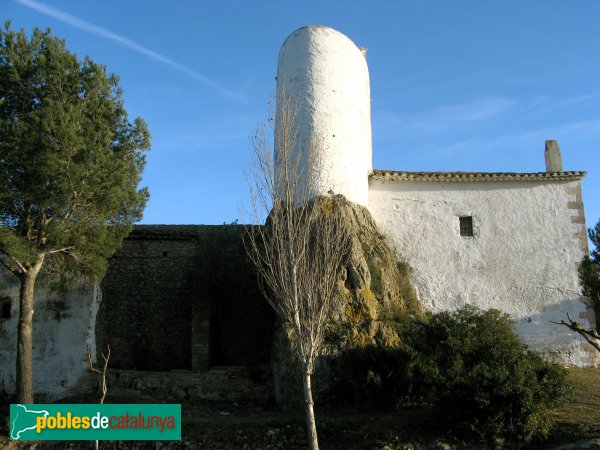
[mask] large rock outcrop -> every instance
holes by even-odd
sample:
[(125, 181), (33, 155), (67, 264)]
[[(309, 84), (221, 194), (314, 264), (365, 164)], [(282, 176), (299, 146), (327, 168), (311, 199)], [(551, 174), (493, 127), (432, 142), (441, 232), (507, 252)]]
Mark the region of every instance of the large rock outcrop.
[[(380, 232), (370, 213), (365, 207), (351, 203), (341, 196), (320, 198), (314, 201), (314, 206), (321, 207), (323, 202), (329, 202), (328, 208), (343, 218), (343, 224), (350, 236), (351, 241), (350, 250), (345, 258), (338, 287), (339, 303), (326, 331), (324, 354), (318, 359), (314, 385), (317, 394), (327, 391), (331, 374), (331, 362), (339, 352), (345, 349), (375, 345), (387, 347), (399, 347), (413, 323), (418, 322), (424, 317), (424, 311), (419, 302), (410, 280), (410, 267), (399, 259), (386, 237)], [(291, 336), (281, 324), (274, 338), (273, 360), (276, 397), (279, 403), (289, 403), (298, 399), (301, 384), (298, 366), (294, 359)]]

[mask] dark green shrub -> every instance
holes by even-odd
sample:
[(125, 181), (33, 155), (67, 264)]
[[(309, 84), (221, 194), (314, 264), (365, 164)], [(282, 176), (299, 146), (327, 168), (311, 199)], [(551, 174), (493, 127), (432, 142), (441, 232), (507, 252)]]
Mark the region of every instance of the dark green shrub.
[(579, 268), (579, 276), (582, 287), (583, 294), (591, 299), (593, 303), (596, 315), (596, 319), (597, 329), (600, 329), (600, 221), (592, 228), (588, 228), (588, 234), (590, 239), (596, 248), (592, 249), (589, 256), (586, 255)]
[(344, 351), (338, 358), (333, 386), (334, 402), (358, 407), (388, 410), (404, 404), (429, 404), (437, 409), (436, 421), (439, 425), (455, 431), (482, 437), (489, 440), (537, 432), (543, 436), (549, 429), (548, 409), (559, 403), (568, 391), (565, 368), (547, 361), (539, 355), (528, 351), (513, 330), (511, 317), (496, 310), (481, 311), (469, 305), (455, 312), (444, 312), (430, 315), (428, 323), (418, 332), (419, 339), (412, 339), (413, 346), (395, 349), (372, 346)]
[(335, 403), (367, 409), (390, 410), (396, 407), (402, 398), (408, 394), (408, 365), (411, 359), (409, 353), (400, 349), (370, 345), (365, 347), (346, 350), (342, 353), (337, 361), (332, 393)]
[(486, 438), (508, 437), (524, 433), (547, 432), (549, 424), (548, 409), (558, 403), (568, 391), (565, 369), (557, 364), (549, 362), (535, 353), (528, 351), (513, 330), (511, 317), (496, 310), (481, 311), (469, 305), (455, 312), (444, 312), (433, 315), (428, 325), (427, 340), (421, 350), (423, 354), (416, 370), (414, 382), (422, 381), (431, 402), (441, 409), (440, 417), (452, 428), (476, 433)]

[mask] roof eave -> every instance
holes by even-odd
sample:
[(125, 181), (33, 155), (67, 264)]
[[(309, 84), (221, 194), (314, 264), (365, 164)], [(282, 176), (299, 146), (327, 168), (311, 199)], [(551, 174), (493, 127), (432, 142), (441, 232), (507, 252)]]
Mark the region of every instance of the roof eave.
[(581, 180), (588, 174), (583, 171), (554, 172), (556, 173), (543, 172), (527, 173), (505, 172), (413, 172), (405, 171), (373, 170), (369, 176), (370, 179), (390, 181), (407, 182), (517, 182), (535, 182), (576, 181)]

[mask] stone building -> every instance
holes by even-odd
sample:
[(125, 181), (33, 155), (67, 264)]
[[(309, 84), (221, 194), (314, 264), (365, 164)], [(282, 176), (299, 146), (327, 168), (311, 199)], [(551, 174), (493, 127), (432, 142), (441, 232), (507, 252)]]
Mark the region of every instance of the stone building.
[[(595, 326), (594, 311), (582, 295), (576, 267), (588, 251), (580, 183), (586, 172), (563, 171), (558, 143), (546, 140), (546, 170), (535, 173), (414, 172), (372, 169), (369, 77), (365, 50), (359, 48), (344, 35), (327, 27), (311, 26), (294, 31), (283, 44), (278, 60), (278, 109), (287, 100), (296, 106), (297, 155), (306, 169), (304, 179), (310, 196), (340, 194), (369, 210), (375, 222), (395, 248), (398, 258), (412, 266), (412, 281), (422, 304), (430, 310), (437, 311), (472, 304), (482, 308), (496, 308), (513, 315), (516, 330), (531, 347), (566, 363), (581, 366), (599, 365), (597, 353), (570, 330), (549, 323), (564, 318), (567, 312), (585, 326)], [(110, 367), (123, 371), (210, 373), (223, 366), (265, 367), (269, 364), (275, 317), (261, 295), (242, 243), (243, 226), (141, 225), (136, 227), (110, 262), (109, 270), (100, 287), (83, 283), (62, 294), (38, 288), (34, 321), (34, 391), (55, 399), (85, 387), (84, 345), (88, 345), (93, 353), (109, 342), (113, 350)], [(3, 294), (0, 328), (0, 390), (13, 391), (18, 300), (18, 287), (12, 283)]]

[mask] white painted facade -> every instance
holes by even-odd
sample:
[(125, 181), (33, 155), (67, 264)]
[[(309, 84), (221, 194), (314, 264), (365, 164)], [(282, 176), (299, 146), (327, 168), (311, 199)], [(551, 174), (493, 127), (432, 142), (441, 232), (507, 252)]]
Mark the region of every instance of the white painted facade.
[[(96, 356), (95, 335), (96, 314), (101, 300), (100, 290), (96, 285), (80, 284), (72, 287), (65, 293), (53, 293), (40, 286), (37, 288), (33, 327), (33, 379), (35, 396), (44, 400), (52, 401), (80, 391), (92, 389), (85, 356), (86, 345), (91, 348), (92, 355)], [(3, 291), (2, 295), (9, 295), (12, 299), (11, 318), (0, 319), (0, 363), (0, 392), (14, 393), (16, 376), (16, 355), (19, 288), (17, 283), (11, 283), (9, 288)]]
[[(549, 354), (566, 363), (583, 366), (600, 364), (597, 352), (581, 338), (564, 327), (549, 322), (564, 319), (567, 312), (585, 327), (594, 326), (594, 313), (581, 295), (577, 266), (587, 252), (587, 245), (580, 182), (585, 172), (563, 172), (559, 148), (555, 141), (546, 141), (546, 159), (553, 161), (545, 172), (534, 174), (506, 174), (424, 173), (373, 171), (371, 164), (371, 136), (368, 68), (360, 50), (346, 37), (331, 28), (311, 26), (299, 29), (290, 35), (281, 48), (278, 63), (278, 103), (290, 98), (299, 105), (296, 120), (303, 170), (308, 174), (307, 187), (313, 195), (341, 194), (351, 201), (368, 207), (380, 229), (390, 238), (400, 258), (413, 267), (413, 281), (423, 305), (431, 311), (454, 309), (470, 303), (484, 309), (495, 308), (513, 315), (516, 330), (532, 349)], [(469, 217), (473, 225), (474, 237), (460, 236), (459, 217)]]
[[(283, 44), (279, 53), (277, 75), (277, 99), (278, 109), (283, 104), (288, 104), (293, 112), (293, 122), (296, 127), (296, 142), (294, 156), (300, 150), (302, 164), (305, 169), (304, 175), (308, 175), (307, 187), (310, 196), (323, 195), (333, 192), (345, 195), (348, 200), (366, 206), (368, 199), (368, 175), (372, 158), (371, 150), (370, 89), (368, 68), (362, 51), (349, 39), (339, 32), (323, 26), (308, 26), (300, 29), (291, 34)], [(280, 126), (279, 119), (282, 115), (280, 109), (276, 116), (276, 127)], [(276, 138), (276, 146), (280, 143)]]
[[(429, 311), (455, 309), (469, 303), (483, 309), (494, 308), (508, 313), (514, 318), (516, 330), (531, 348), (557, 357), (568, 364), (589, 365), (594, 354), (579, 336), (566, 328), (549, 322), (564, 319), (568, 313), (586, 326), (593, 326), (594, 312), (582, 299), (577, 267), (584, 255), (581, 236), (580, 210), (568, 207), (577, 202), (580, 181), (490, 181), (444, 182), (393, 180), (375, 176), (370, 181), (369, 209), (380, 228), (391, 240), (398, 253), (413, 268), (412, 279), (420, 299)], [(474, 237), (460, 236), (459, 217), (472, 217)]]

